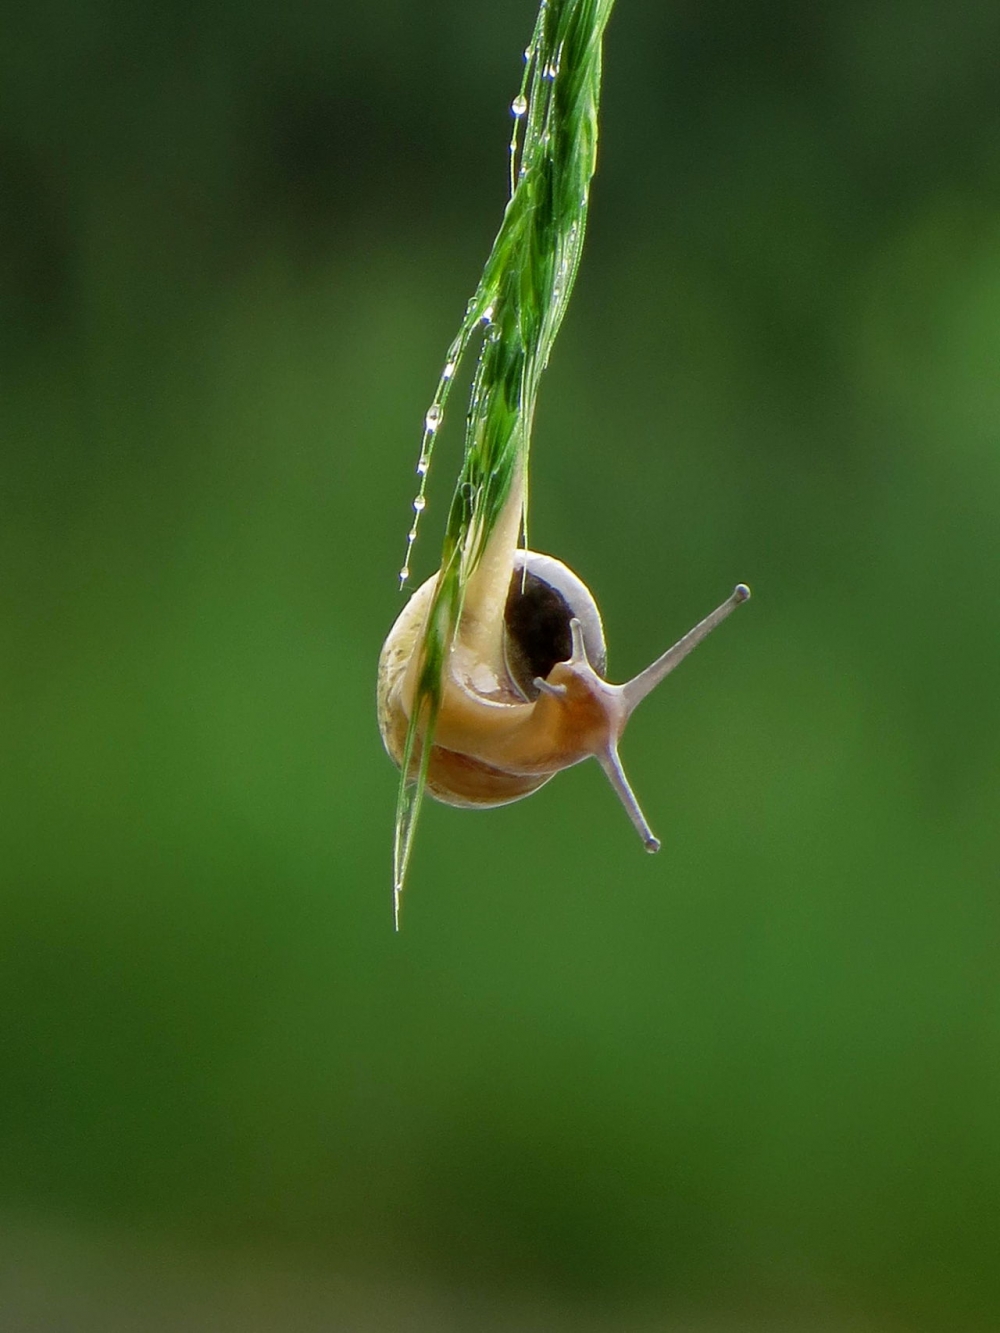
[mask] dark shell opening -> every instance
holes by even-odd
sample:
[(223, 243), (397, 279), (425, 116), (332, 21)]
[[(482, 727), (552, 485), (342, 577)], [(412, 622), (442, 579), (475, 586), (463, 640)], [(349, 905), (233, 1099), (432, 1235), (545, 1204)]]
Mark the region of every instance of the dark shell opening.
[(537, 676), (545, 680), (556, 663), (568, 660), (572, 654), (571, 620), (576, 617), (582, 623), (588, 660), (597, 672), (603, 676), (606, 666), (606, 656), (602, 625), (595, 603), (585, 586), (568, 568), (553, 558), (532, 552), (519, 552), (505, 607), (505, 646), (508, 671), (513, 682), (527, 700), (537, 699), (539, 692), (533, 682)]

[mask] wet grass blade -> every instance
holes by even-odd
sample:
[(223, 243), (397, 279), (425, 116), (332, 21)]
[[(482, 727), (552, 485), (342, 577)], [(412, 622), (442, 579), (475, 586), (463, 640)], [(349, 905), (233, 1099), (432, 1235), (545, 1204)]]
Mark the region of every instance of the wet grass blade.
[(526, 468), (537, 392), (572, 291), (583, 246), (590, 184), (596, 164), (602, 37), (615, 0), (543, 0), (525, 59), (522, 83), (512, 103), (511, 194), (500, 229), (458, 333), (450, 348), (427, 419), (417, 469), (421, 479), (400, 582), (408, 581), (411, 551), (416, 538), (434, 446), (458, 367), (478, 336), (478, 358), (472, 383), (462, 466), (448, 515), (439, 576), (424, 634), (419, 644), (418, 686), (404, 750), (397, 804), (393, 878), (396, 923), (424, 789), (436, 718), (441, 703), (442, 675), (461, 615), (464, 591), (508, 497), (519, 465)]

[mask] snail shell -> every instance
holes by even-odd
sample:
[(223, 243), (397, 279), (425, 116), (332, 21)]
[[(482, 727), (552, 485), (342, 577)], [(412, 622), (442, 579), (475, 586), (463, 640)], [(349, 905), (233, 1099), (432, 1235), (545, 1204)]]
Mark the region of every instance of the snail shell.
[[(457, 681), (453, 674), (446, 685), (427, 774), (427, 788), (438, 800), (457, 807), (494, 806), (510, 803), (538, 789), (561, 769), (586, 758), (590, 751), (564, 741), (562, 755), (519, 754), (510, 745), (500, 754), (497, 733), (531, 713), (554, 666), (572, 657), (572, 620), (580, 622), (587, 659), (602, 676), (606, 666), (606, 646), (600, 613), (588, 588), (565, 564), (550, 556), (520, 549), (516, 553), (504, 608), (501, 669), (484, 661), (468, 663)], [(407, 700), (407, 671), (424, 626), (436, 583), (436, 574), (418, 588), (400, 614), (383, 647), (378, 672), (378, 719), (385, 747), (397, 766), (401, 764), (412, 701), (412, 686)], [(480, 734), (469, 734), (469, 720), (461, 721), (463, 693), (472, 697)], [(486, 753), (505, 766), (487, 761)], [(451, 748), (445, 737), (461, 748)]]

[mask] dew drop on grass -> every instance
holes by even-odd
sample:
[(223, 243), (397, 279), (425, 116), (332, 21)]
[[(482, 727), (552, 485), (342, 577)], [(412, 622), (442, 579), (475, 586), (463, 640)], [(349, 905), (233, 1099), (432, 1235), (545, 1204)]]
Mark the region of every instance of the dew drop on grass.
[(418, 513), (422, 512), (425, 508), (427, 503), (426, 498), (422, 495), (417, 495), (413, 501), (413, 509)]
[(443, 409), (439, 403), (433, 403), (427, 411), (425, 419), (426, 429), (428, 433), (434, 433), (439, 427), (443, 419)]
[(511, 111), (515, 117), (522, 117), (526, 112), (528, 108), (527, 100), (523, 95), (519, 94), (513, 101), (511, 105)]

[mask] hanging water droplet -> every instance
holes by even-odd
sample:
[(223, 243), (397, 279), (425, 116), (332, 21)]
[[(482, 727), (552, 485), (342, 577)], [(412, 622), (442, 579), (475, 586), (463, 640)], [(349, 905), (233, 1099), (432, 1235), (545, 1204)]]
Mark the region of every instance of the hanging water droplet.
[(439, 403), (433, 403), (427, 411), (425, 418), (426, 429), (428, 433), (434, 433), (439, 427), (443, 419), (443, 409)]
[(445, 380), (450, 380), (454, 375), (456, 368), (456, 362), (453, 360), (449, 360), (444, 367), (442, 374), (442, 378)]
[(481, 317), (480, 317), (483, 323), (488, 324), (492, 322), (494, 313), (494, 309), (492, 305), (488, 305), (483, 311)]
[(404, 565), (399, 572), (399, 578), (400, 584), (406, 583), (410, 575), (410, 570), (408, 565)]
[(425, 457), (420, 457), (416, 466), (416, 471), (418, 475), (423, 476), (427, 474), (429, 466), (429, 460)]
[(427, 503), (426, 498), (422, 495), (417, 495), (413, 501), (413, 509), (418, 513), (422, 512), (425, 508)]
[(550, 62), (543, 68), (543, 78), (549, 81), (554, 80), (558, 72), (558, 66), (555, 64)]
[(526, 112), (528, 108), (528, 104), (527, 100), (523, 94), (519, 94), (513, 101), (511, 105), (511, 110), (513, 115), (518, 118), (523, 116)]

